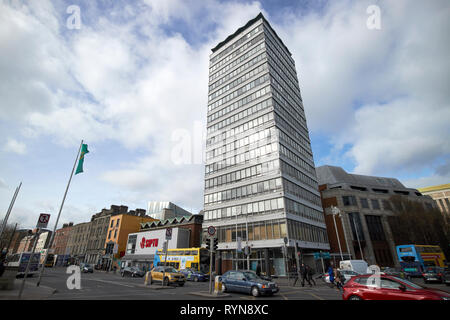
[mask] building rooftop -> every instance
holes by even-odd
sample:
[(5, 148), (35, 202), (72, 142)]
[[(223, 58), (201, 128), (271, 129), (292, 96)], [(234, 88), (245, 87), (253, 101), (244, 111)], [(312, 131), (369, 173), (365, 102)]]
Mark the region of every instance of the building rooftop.
[(348, 173), (340, 167), (325, 165), (316, 168), (316, 171), (319, 185), (327, 184), (331, 185), (335, 184), (344, 183), (354, 185), (360, 185), (374, 187), (390, 188), (409, 189), (404, 186), (400, 181), (394, 178), (380, 177), (352, 174)]
[(261, 12), (256, 16), (256, 17), (250, 20), (243, 26), (238, 29), (232, 34), (225, 39), (225, 40), (221, 42), (215, 47), (211, 49), (213, 53), (220, 49), (222, 47), (233, 39), (243, 31), (250, 26), (262, 18), (267, 24), (267, 25), (275, 35), (289, 54), (292, 55), (281, 39), (277, 34), (270, 24), (265, 18)]
[(443, 185), (429, 186), (431, 187), (418, 188), (418, 189), (421, 193), (430, 192), (440, 191), (450, 189), (450, 184), (441, 184)]
[(199, 217), (199, 216), (203, 218), (203, 216), (199, 215), (190, 215), (179, 217), (169, 219), (153, 221), (149, 222), (141, 223), (141, 230), (151, 228), (157, 227), (164, 226), (176, 225), (184, 223), (191, 222), (197, 218), (195, 217)]

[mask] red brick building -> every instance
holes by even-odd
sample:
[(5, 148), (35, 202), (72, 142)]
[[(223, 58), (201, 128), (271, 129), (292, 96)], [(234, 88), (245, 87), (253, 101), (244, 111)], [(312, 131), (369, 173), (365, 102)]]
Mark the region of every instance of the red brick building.
[(57, 230), (56, 229), (55, 235), (51, 249), (53, 253), (58, 255), (62, 255), (66, 254), (66, 250), (68, 241), (70, 236), (70, 233), (73, 228), (73, 224), (72, 222), (68, 224), (63, 224), (63, 227)]

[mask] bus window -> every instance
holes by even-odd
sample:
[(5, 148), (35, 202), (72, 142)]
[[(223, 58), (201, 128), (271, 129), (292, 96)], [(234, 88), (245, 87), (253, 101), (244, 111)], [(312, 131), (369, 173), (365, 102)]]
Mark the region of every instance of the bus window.
[(199, 271), (200, 271), (198, 266), (200, 265), (197, 263), (191, 263), (191, 268), (196, 270)]

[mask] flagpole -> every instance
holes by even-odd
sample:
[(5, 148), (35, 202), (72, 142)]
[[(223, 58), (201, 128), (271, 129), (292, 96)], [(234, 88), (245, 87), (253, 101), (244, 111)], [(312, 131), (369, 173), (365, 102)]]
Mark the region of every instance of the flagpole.
[(39, 278), (37, 282), (37, 286), (39, 286), (45, 267), (45, 265), (49, 251), (52, 245), (54, 239), (57, 226), (62, 210), (66, 197), (68, 191), (77, 163), (83, 143), (82, 139), (81, 142), (73, 168), (67, 185), (61, 205), (59, 211), (50, 240), (48, 246), (48, 250), (46, 250), (45, 258), (40, 271)]

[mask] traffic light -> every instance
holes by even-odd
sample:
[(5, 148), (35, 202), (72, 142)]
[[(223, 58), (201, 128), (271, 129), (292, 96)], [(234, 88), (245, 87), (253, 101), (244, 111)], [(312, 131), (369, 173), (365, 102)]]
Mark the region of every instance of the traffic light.
[(213, 251), (216, 251), (218, 248), (218, 238), (214, 238)]
[(206, 240), (206, 249), (210, 251), (211, 249), (211, 240), (212, 239), (208, 238)]

